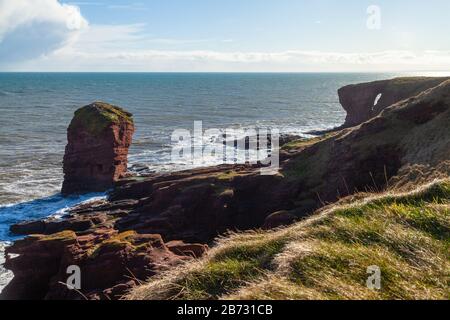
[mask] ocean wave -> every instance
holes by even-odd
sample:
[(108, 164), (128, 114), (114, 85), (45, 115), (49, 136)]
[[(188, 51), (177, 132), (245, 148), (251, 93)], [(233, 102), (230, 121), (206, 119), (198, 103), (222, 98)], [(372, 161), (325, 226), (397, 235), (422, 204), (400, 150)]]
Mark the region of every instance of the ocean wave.
[(68, 197), (63, 197), (60, 193), (49, 197), (37, 199), (25, 202), (7, 204), (0, 206), (0, 241), (11, 241), (20, 238), (10, 234), (9, 227), (13, 224), (28, 220), (42, 219), (51, 216), (61, 216), (65, 214), (68, 209), (78, 204), (106, 198), (105, 193), (90, 193), (90, 194)]
[(33, 200), (23, 203), (13, 203), (0, 206), (0, 293), (13, 277), (13, 273), (4, 268), (5, 256), (4, 256), (6, 247), (13, 241), (21, 238), (10, 233), (9, 228), (12, 224), (27, 220), (42, 219), (51, 216), (57, 218), (64, 216), (70, 208), (78, 204), (91, 202), (107, 198), (104, 193), (91, 193), (83, 195), (70, 197), (63, 197), (59, 194), (46, 198)]
[(5, 269), (4, 266), (5, 258), (4, 254), (6, 247), (11, 244), (8, 242), (0, 242), (0, 293), (1, 293), (5, 286), (11, 281), (13, 277), (13, 273), (10, 271)]
[[(140, 148), (139, 151), (129, 155), (129, 168), (132, 172), (139, 173), (159, 173), (174, 172), (223, 164), (224, 160), (222, 156), (205, 155), (191, 159), (179, 159), (175, 161), (171, 158), (172, 152), (172, 148), (180, 149), (194, 145), (194, 137), (191, 137), (191, 141), (180, 141), (172, 145), (164, 144), (160, 149), (148, 149)], [(315, 121), (311, 121), (306, 125), (299, 126), (297, 123), (286, 123), (281, 127), (277, 127), (277, 123), (269, 121), (260, 121), (254, 126), (236, 124), (232, 126), (235, 129), (247, 130), (256, 128), (267, 129), (277, 128), (282, 135), (294, 135), (305, 138), (311, 138), (313, 135), (306, 133), (314, 130), (325, 130), (333, 128), (339, 125), (339, 122), (322, 124)], [(236, 154), (236, 147), (227, 145), (225, 155), (234, 155), (227, 158), (226, 163), (244, 164), (247, 161), (255, 161), (258, 155), (255, 150), (251, 150), (246, 154), (241, 152)], [(217, 149), (223, 147), (225, 130), (224, 129), (218, 133), (208, 135), (204, 131), (201, 141), (203, 148), (208, 147)], [(229, 140), (229, 142), (236, 140), (242, 140), (246, 136), (245, 133)]]

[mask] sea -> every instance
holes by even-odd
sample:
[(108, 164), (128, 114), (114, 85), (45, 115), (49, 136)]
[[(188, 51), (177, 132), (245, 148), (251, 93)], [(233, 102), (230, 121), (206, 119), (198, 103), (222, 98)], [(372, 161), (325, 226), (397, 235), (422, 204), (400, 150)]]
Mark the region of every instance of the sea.
[[(196, 165), (189, 162), (171, 161), (172, 133), (178, 129), (193, 131), (194, 121), (202, 121), (203, 129), (250, 128), (274, 128), (285, 134), (294, 134), (307, 137), (309, 131), (333, 128), (342, 124), (346, 115), (339, 103), (337, 89), (345, 85), (390, 78), (406, 74), (358, 73), (98, 73), (0, 73), (0, 292), (13, 275), (3, 268), (5, 247), (18, 238), (9, 232), (10, 225), (21, 221), (63, 214), (70, 207), (83, 202), (105, 197), (105, 194), (93, 194), (64, 198), (59, 194), (63, 178), (62, 166), (67, 128), (76, 109), (95, 101), (102, 101), (123, 107), (134, 115), (136, 131), (129, 155), (130, 169), (164, 172), (187, 169)], [(201, 162), (201, 166), (209, 166), (217, 164), (218, 159), (210, 158)], [(205, 136), (206, 140), (214, 138)]]

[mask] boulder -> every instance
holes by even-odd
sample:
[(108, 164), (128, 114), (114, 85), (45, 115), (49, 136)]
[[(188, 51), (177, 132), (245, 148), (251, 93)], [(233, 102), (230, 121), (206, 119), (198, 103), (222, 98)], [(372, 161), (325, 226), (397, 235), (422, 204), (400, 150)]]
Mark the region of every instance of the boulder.
[(63, 195), (92, 192), (102, 192), (112, 187), (115, 181), (121, 178), (127, 171), (127, 161), (128, 149), (131, 144), (135, 128), (131, 114), (121, 108), (102, 102), (95, 102), (76, 111), (68, 129), (67, 137), (68, 141), (65, 152), (64, 161), (64, 180), (62, 188)]

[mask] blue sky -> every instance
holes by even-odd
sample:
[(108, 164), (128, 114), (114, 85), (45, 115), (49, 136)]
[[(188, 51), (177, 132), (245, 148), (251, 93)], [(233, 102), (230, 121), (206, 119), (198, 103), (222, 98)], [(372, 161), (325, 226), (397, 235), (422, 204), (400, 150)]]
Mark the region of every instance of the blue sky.
[[(450, 67), (450, 0), (413, 1), (399, 0), (344, 0), (151, 0), (147, 1), (103, 0), (67, 1), (47, 0), (0, 0), (0, 70), (39, 71), (396, 71), (434, 70), (448, 71)], [(380, 27), (375, 29), (368, 28), (367, 21), (375, 16), (367, 10), (372, 4), (379, 8), (376, 18)]]

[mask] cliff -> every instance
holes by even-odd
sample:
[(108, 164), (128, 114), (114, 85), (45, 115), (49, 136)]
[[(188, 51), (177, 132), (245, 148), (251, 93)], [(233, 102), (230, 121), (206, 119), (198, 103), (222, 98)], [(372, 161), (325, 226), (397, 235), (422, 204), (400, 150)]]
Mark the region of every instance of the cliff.
[(434, 87), (450, 78), (430, 77), (411, 77), (407, 78), (403, 77), (390, 80), (385, 80), (346, 86), (338, 90), (339, 97), (339, 101), (347, 113), (347, 116), (343, 127), (350, 127), (358, 125), (376, 116), (387, 107), (400, 101), (414, 96), (426, 90)]
[[(405, 206), (399, 214), (401, 219), (430, 208), (430, 223), (413, 215), (407, 224), (397, 220), (392, 213), (398, 203), (392, 201), (391, 192), (400, 200), (399, 190), (407, 191), (437, 178), (447, 178), (450, 171), (450, 80), (386, 108), (377, 116), (362, 124), (314, 139), (292, 141), (282, 147), (279, 175), (262, 177), (257, 166), (221, 166), (168, 174), (131, 177), (117, 181), (107, 200), (73, 209), (65, 219), (23, 223), (14, 227), (25, 234), (37, 233), (41, 234), (17, 242), (7, 250), (7, 254), (20, 254), (17, 258), (7, 255), (6, 267), (14, 271), (15, 278), (3, 293), (3, 297), (43, 299), (76, 298), (76, 294), (60, 285), (67, 277), (65, 271), (68, 265), (75, 263), (90, 274), (83, 281), (83, 294), (90, 298), (116, 298), (152, 275), (156, 279), (130, 296), (141, 298), (167, 298), (166, 292), (173, 293), (173, 288), (181, 288), (179, 280), (189, 286), (191, 280), (199, 286), (194, 288), (201, 296), (213, 298), (226, 297), (248, 280), (257, 280), (246, 275), (260, 275), (256, 270), (269, 270), (277, 254), (301, 257), (303, 252), (295, 246), (298, 235), (304, 234), (300, 225), (318, 223), (313, 233), (318, 237), (300, 239), (299, 248), (307, 248), (310, 241), (328, 239), (316, 260), (300, 261), (298, 270), (324, 260), (327, 250), (336, 250), (336, 260), (339, 255), (334, 241), (358, 241), (358, 247), (349, 245), (341, 263), (347, 263), (354, 257), (349, 253), (359, 249), (363, 258), (379, 251), (371, 251), (375, 240), (395, 251), (409, 233), (404, 238), (392, 239), (393, 235), (401, 231), (430, 233), (417, 240), (440, 254), (441, 242), (432, 248), (428, 246), (430, 236), (445, 236), (448, 231), (448, 183), (432, 187), (418, 199), (413, 191), (407, 198), (417, 202), (402, 202)], [(398, 224), (381, 238), (371, 239), (382, 230), (370, 229), (370, 216), (352, 216), (335, 214), (331, 220), (318, 220), (317, 216), (287, 229), (288, 238), (283, 231), (238, 235), (216, 245), (214, 238), (231, 230), (243, 230), (276, 227), (309, 217), (322, 207), (337, 202), (357, 205), (362, 208), (349, 213), (373, 212), (375, 206), (363, 207), (367, 193), (379, 193), (387, 191), (382, 204), (386, 213), (373, 218), (375, 222), (390, 221)], [(320, 293), (320, 286), (299, 274), (298, 279), (306, 279), (298, 289), (300, 293)], [(142, 271), (143, 266), (159, 264), (159, 257), (168, 257), (162, 269), (150, 268), (148, 274)], [(202, 256), (207, 250), (206, 244), (215, 248), (196, 265), (184, 260)], [(101, 278), (105, 265), (108, 269), (108, 282), (91, 282), (91, 278)], [(122, 274), (128, 268), (138, 280), (130, 283)], [(339, 229), (334, 224), (340, 221), (355, 229)], [(176, 297), (192, 298), (190, 288)], [(440, 287), (437, 283), (430, 288), (440, 298)], [(392, 274), (404, 267), (413, 270), (413, 266), (399, 264)], [(384, 266), (390, 264), (389, 260), (379, 260)], [(387, 292), (385, 297), (395, 297), (395, 293)], [(425, 289), (414, 297), (424, 296)], [(162, 270), (168, 276), (158, 277)], [(408, 251), (400, 252), (407, 259)], [(37, 293), (30, 288), (42, 288)], [(182, 268), (173, 267), (181, 262)], [(328, 267), (335, 265), (331, 259)]]

